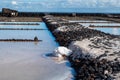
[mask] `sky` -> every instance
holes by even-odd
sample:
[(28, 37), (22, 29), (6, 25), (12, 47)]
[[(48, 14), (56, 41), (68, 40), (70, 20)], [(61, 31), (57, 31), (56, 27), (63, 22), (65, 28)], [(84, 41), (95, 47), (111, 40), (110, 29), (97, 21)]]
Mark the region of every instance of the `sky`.
[[(26, 11), (24, 10), (31, 11), (45, 11), (49, 10), (48, 11), (52, 10), (55, 11), (53, 10), (59, 11), (60, 9), (64, 11), (66, 10), (71, 11), (73, 10), (73, 12), (76, 11), (76, 12), (81, 10), (82, 11), (90, 11), (91, 9), (91, 12), (96, 12), (96, 10), (100, 12), (101, 11), (106, 12), (110, 10), (110, 11), (119, 12), (120, 12), (119, 7), (120, 9), (120, 0), (2, 0), (1, 2), (0, 0), (1, 5), (0, 6), (1, 8), (6, 7), (20, 10), (21, 11)], [(75, 9), (77, 10), (74, 10)]]

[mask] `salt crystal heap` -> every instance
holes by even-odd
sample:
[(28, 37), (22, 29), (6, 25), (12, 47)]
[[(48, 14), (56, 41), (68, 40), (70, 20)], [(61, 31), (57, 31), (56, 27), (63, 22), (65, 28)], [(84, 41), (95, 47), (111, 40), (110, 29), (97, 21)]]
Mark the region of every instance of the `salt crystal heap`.
[(66, 56), (66, 57), (70, 55), (72, 52), (71, 50), (63, 46), (59, 46), (61, 47), (56, 48), (53, 53), (54, 53), (54, 55), (60, 58)]
[(85, 57), (83, 58), (87, 57), (86, 58), (88, 57), (103, 59), (103, 58), (108, 60), (113, 61), (117, 58), (120, 57), (119, 54), (120, 56), (120, 39), (114, 38), (116, 39), (109, 39), (106, 37), (107, 38), (103, 37), (93, 37), (95, 38), (85, 39), (81, 41), (76, 41), (72, 42), (70, 46), (69, 47), (72, 51), (73, 49), (74, 54), (72, 55), (75, 57), (83, 57), (81, 58)]

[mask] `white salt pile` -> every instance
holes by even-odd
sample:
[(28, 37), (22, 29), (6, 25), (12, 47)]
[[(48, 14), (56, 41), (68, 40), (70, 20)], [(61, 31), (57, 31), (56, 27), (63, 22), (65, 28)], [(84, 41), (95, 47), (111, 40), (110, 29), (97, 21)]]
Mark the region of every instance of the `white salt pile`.
[(54, 51), (54, 55), (58, 57), (67, 56), (69, 56), (72, 52), (73, 51), (63, 46), (59, 46), (61, 47), (57, 47)]
[(81, 41), (76, 41), (72, 42), (70, 46), (69, 47), (72, 51), (73, 49), (74, 54), (73, 54), (76, 58), (76, 56), (79, 57), (89, 57), (98, 58), (96, 57), (104, 58), (108, 60), (112, 61), (117, 58), (120, 57), (119, 54), (120, 56), (120, 40), (116, 38), (117, 39), (111, 39), (111, 40), (107, 38), (99, 37), (96, 37), (88, 39), (84, 39)]

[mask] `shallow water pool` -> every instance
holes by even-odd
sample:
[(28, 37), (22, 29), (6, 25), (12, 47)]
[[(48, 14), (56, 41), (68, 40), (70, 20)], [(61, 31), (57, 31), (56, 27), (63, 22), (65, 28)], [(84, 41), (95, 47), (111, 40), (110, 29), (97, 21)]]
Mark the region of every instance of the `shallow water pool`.
[[(37, 35), (40, 40), (42, 40), (42, 42), (0, 42), (0, 76), (0, 80), (70, 80), (71, 75), (72, 75), (71, 71), (72, 69), (68, 66), (69, 62), (59, 63), (54, 60), (55, 59), (45, 57), (44, 55), (50, 53), (52, 53), (55, 48), (59, 46), (58, 43), (55, 42), (55, 38), (52, 35), (49, 30), (30, 31), (10, 30), (0, 30), (0, 38), (4, 39), (9, 38), (25, 38), (30, 39)], [(45, 25), (41, 27), (47, 29), (46, 25)], [(23, 27), (22, 25), (21, 27)]]
[(96, 29), (106, 33), (108, 33), (116, 35), (120, 35), (120, 27), (108, 27), (111, 26), (120, 26), (120, 23), (79, 23), (86, 27), (89, 27), (89, 25), (102, 26), (109, 26), (107, 27), (95, 27), (92, 29)]
[[(31, 23), (36, 24), (36, 23), (40, 25), (0, 25), (0, 28), (21, 28), (26, 29), (24, 28), (37, 29), (47, 29), (45, 26), (44, 28), (45, 24), (44, 22), (39, 22), (41, 23), (37, 22), (28, 22), (27, 23)], [(0, 24), (3, 23), (19, 23), (17, 24), (22, 23), (26, 23), (26, 22), (0, 22)]]

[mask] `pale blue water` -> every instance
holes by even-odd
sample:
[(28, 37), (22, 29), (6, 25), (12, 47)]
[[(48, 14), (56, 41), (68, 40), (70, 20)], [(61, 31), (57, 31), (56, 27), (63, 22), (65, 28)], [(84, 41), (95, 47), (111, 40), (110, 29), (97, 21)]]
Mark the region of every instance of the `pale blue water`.
[(1, 23), (36, 23), (40, 25), (28, 25), (30, 26), (26, 25), (0, 25), (0, 28), (21, 28), (26, 29), (24, 28), (37, 29), (47, 29), (45, 26), (44, 28), (45, 24), (44, 22), (39, 22), (41, 23), (37, 22), (0, 22)]
[[(36, 36), (41, 40), (43, 41), (39, 42), (0, 42), (0, 62), (0, 80), (68, 80), (65, 78), (68, 78), (71, 73), (71, 68), (66, 65), (66, 63), (62, 63), (60, 64), (51, 58), (45, 58), (44, 55), (50, 53), (52, 53), (55, 48), (59, 46), (57, 42), (55, 42), (55, 38), (54, 38), (49, 30), (39, 30), (35, 31), (31, 30), (27, 31), (17, 30), (0, 30), (0, 37), (1, 39), (12, 38), (17, 38), (22, 39), (20, 38), (30, 39), (35, 37), (33, 36)], [(28, 25), (29, 26), (24, 25), (16, 26), (12, 26), (6, 25), (2, 27), (6, 27), (9, 26), (9, 28), (21, 27), (25, 27), (30, 28), (33, 27)], [(35, 26), (36, 28), (40, 28), (47, 29), (46, 25), (42, 22), (42, 23), (40, 22), (41, 25)]]
[[(17, 25), (19, 26), (15, 25), (17, 26), (11, 25), (1, 25), (0, 28), (26, 28), (30, 29), (28, 28), (41, 29), (47, 29), (45, 30), (0, 30), (0, 39), (14, 39), (12, 38), (17, 39), (34, 39), (35, 36), (39, 37), (37, 38), (44, 41), (48, 41), (48, 38), (49, 40), (52, 36), (48, 29), (47, 28), (44, 22), (40, 22), (39, 24), (41, 25)], [(54, 37), (53, 38), (54, 40)]]
[(100, 23), (104, 22), (105, 23), (109, 23), (110, 21), (98, 20), (78, 20), (80, 21), (76, 20), (69, 20), (69, 22), (74, 22), (83, 23), (87, 23), (85, 22), (89, 23), (94, 22), (92, 23), (96, 22), (94, 23)]
[(120, 35), (120, 28), (94, 28), (96, 29), (106, 33), (108, 33), (116, 35)]
[[(34, 30), (29, 31), (31, 30), (5, 30), (7, 31), (3, 30), (0, 30), (0, 39), (14, 39), (12, 38), (17, 39), (34, 39), (35, 36), (37, 36), (40, 40), (42, 36), (43, 41), (44, 40), (46, 40), (46, 30), (40, 30), (42, 31)], [(48, 38), (50, 37), (48, 36), (47, 36)]]
[(89, 27), (89, 25), (102, 26), (108, 26), (107, 28), (101, 27), (102, 28), (98, 27), (92, 28), (95, 29), (96, 29), (106, 33), (108, 33), (116, 35), (120, 35), (120, 28), (113, 27), (108, 27), (110, 26), (120, 26), (120, 23), (79, 23), (86, 27)]

